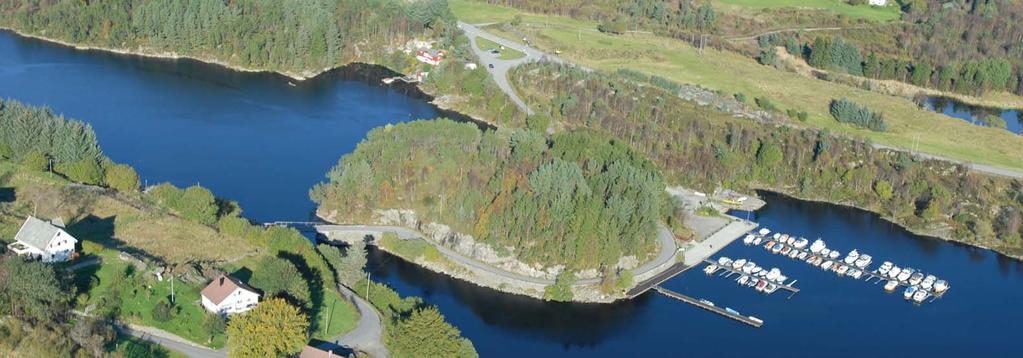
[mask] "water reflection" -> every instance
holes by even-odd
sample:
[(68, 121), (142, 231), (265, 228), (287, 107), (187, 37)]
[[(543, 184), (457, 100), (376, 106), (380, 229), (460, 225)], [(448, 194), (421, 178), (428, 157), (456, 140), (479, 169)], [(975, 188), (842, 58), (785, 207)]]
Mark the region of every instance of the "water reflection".
[(996, 122), (1004, 122), (1004, 128), (1012, 132), (1019, 134), (1023, 134), (1023, 112), (1015, 109), (1001, 109), (971, 105), (960, 102), (952, 98), (923, 96), (916, 100), (926, 110), (937, 112), (956, 118), (961, 119), (973, 124), (987, 126), (1002, 127), (1002, 123), (993, 123)]

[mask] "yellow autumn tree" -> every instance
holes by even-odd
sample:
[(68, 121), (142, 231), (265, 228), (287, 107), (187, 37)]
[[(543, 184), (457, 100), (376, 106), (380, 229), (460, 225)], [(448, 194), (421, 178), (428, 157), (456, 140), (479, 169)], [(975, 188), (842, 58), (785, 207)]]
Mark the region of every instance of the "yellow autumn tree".
[(308, 339), (309, 322), (307, 317), (296, 308), (280, 298), (274, 298), (263, 302), (249, 312), (231, 317), (228, 326), (228, 352), (230, 357), (284, 357), (291, 356), (301, 351)]

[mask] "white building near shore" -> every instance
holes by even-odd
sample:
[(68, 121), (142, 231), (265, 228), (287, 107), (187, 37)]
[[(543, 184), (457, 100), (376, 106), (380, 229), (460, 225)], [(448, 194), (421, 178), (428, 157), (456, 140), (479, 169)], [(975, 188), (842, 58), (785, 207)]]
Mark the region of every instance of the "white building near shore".
[(58, 219), (48, 222), (29, 216), (23, 224), (14, 238), (15, 242), (8, 245), (8, 249), (18, 255), (47, 262), (63, 262), (69, 260), (74, 252), (78, 240), (65, 231), (63, 222)]
[(228, 315), (245, 312), (255, 307), (259, 303), (260, 294), (254, 289), (239, 280), (224, 274), (220, 274), (208, 285), (201, 292), (201, 301), (204, 308), (209, 312), (221, 315)]

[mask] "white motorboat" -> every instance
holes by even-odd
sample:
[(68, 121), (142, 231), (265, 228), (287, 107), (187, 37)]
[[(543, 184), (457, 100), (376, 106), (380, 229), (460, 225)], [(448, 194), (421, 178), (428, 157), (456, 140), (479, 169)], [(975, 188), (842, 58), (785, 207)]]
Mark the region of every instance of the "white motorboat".
[(793, 244), (796, 248), (801, 249), (805, 248), (807, 246), (809, 242), (807, 239), (803, 238), (800, 238)]
[(934, 289), (934, 292), (940, 294), (946, 291), (949, 287), (947, 281), (938, 279), (933, 285)]
[(882, 263), (882, 264), (877, 270), (879, 274), (883, 276), (888, 274), (888, 272), (892, 269), (893, 265), (891, 262), (886, 261)]
[(857, 280), (861, 278), (864, 272), (858, 269), (850, 269), (848, 275), (849, 276)]
[(924, 277), (923, 273), (919, 272), (914, 272), (911, 276), (908, 281), (910, 285), (915, 285), (913, 286), (919, 285), (922, 281)]
[(810, 251), (815, 254), (816, 254), (820, 252), (825, 248), (825, 244), (823, 240), (819, 239), (816, 239), (810, 246)]
[(757, 274), (763, 271), (762, 267), (758, 266), (755, 266), (751, 271), (752, 274)]
[(788, 256), (788, 257), (793, 259), (797, 257), (800, 253), (800, 251), (796, 250), (791, 250)]
[(829, 270), (834, 264), (832, 261), (828, 260), (829, 261), (825, 261), (821, 266), (821, 268), (825, 270)]
[(758, 233), (759, 233), (760, 236), (765, 236), (769, 234), (770, 234), (771, 231), (769, 229), (765, 228), (761, 228)]
[(776, 233), (771, 237), (775, 240), (779, 240), (781, 236), (781, 234), (780, 233)]
[(921, 283), (922, 288), (929, 290), (930, 290), (934, 287), (933, 286), (934, 282), (938, 279), (933, 275), (927, 275), (926, 277)]
[(714, 264), (710, 264), (705, 267), (704, 272), (707, 274), (712, 274), (717, 271), (718, 267), (718, 266)]
[(779, 243), (775, 245), (774, 246), (771, 250), (771, 252), (776, 254), (780, 252), (783, 248), (787, 248), (788, 247), (783, 245)]
[(831, 251), (831, 249), (826, 248), (822, 248), (824, 249), (820, 250), (820, 255), (824, 257), (828, 257), (830, 255)]
[(777, 268), (771, 268), (768, 272), (766, 276), (765, 276), (768, 280), (773, 281), (781, 274), (781, 271)]
[(752, 277), (747, 284), (748, 286), (753, 287), (760, 281), (760, 279), (755, 277)]
[(752, 262), (748, 262), (741, 267), (742, 272), (746, 273), (748, 274), (752, 272), (752, 270), (756, 265), (756, 264)]
[(804, 251), (802, 251), (797, 255), (797, 259), (801, 260), (805, 260), (808, 255), (808, 253)]
[(751, 245), (752, 244), (755, 237), (755, 236), (751, 234), (748, 234), (744, 237), (743, 242), (743, 243), (747, 245)]
[(911, 268), (904, 268), (897, 277), (898, 280), (904, 282), (908, 281), (911, 276), (912, 274), (913, 276), (914, 270)]
[(893, 280), (889, 280), (885, 285), (884, 288), (886, 291), (891, 292), (895, 290), (898, 286), (898, 281)]
[(722, 266), (730, 266), (731, 262), (732, 264), (732, 259), (731, 259), (727, 257), (720, 257), (718, 260), (718, 264)]
[(744, 266), (747, 262), (747, 260), (745, 259), (738, 259), (732, 263), (732, 267), (734, 270), (738, 270)]
[(916, 286), (910, 286), (904, 290), (904, 298), (908, 300), (912, 298), (915, 292), (916, 293), (918, 289)]
[(847, 264), (852, 265), (854, 264), (857, 259), (858, 259), (860, 254), (854, 249), (847, 255), (843, 261)]
[(792, 250), (790, 246), (784, 246), (780, 251), (781, 254), (784, 255), (788, 255)]
[(790, 236), (787, 234), (782, 234), (779, 239), (780, 242), (784, 244), (788, 244), (789, 242)]
[(748, 281), (749, 280), (749, 276), (743, 276), (739, 278), (737, 282), (741, 285), (745, 285)]
[(764, 247), (766, 248), (764, 249), (770, 250), (776, 245), (775, 241), (771, 240), (766, 243)]
[(912, 297), (913, 301), (917, 303), (921, 303), (925, 300), (930, 296), (926, 290), (917, 290), (913, 295)]
[(756, 245), (760, 245), (763, 241), (764, 240), (760, 237), (756, 237), (753, 241), (753, 244)]
[(843, 264), (839, 266), (836, 272), (840, 275), (845, 275), (849, 268), (849, 266)]
[(788, 279), (788, 277), (784, 275), (780, 275), (776, 278), (775, 282), (779, 283), (780, 284), (784, 284)]
[(835, 250), (832, 250), (828, 256), (828, 257), (833, 260), (837, 260), (841, 255), (839, 251)]
[(865, 268), (871, 263), (872, 259), (871, 255), (865, 254), (861, 254), (857, 260), (854, 263), (855, 266), (861, 268), (861, 269)]
[(902, 271), (902, 269), (897, 266), (893, 266), (888, 272), (888, 277), (895, 280)]

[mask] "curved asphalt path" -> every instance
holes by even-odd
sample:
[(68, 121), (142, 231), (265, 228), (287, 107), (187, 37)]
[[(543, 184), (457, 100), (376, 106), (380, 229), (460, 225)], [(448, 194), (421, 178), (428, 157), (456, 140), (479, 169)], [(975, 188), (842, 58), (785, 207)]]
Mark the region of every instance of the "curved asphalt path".
[[(431, 240), (425, 239), (423, 235), (417, 231), (403, 227), (393, 226), (351, 225), (316, 225), (317, 231), (324, 232), (391, 232), (396, 234), (400, 239), (407, 240), (419, 239), (425, 241), (433, 246), (446, 257), (460, 264), (513, 280), (543, 285), (555, 284), (553, 280), (528, 276), (507, 271), (465, 256)], [(640, 275), (656, 268), (669, 261), (673, 260), (678, 249), (674, 236), (665, 226), (659, 224), (657, 237), (660, 250), (655, 258), (633, 270), (635, 275)], [(600, 278), (577, 280), (576, 285), (590, 285), (600, 283)]]
[(382, 339), (383, 329), (381, 323), (380, 313), (368, 302), (344, 286), (338, 285), (338, 291), (347, 299), (354, 303), (360, 315), (357, 325), (353, 330), (342, 335), (333, 338), (331, 341), (344, 345), (355, 348), (368, 353), (375, 358), (384, 358), (389, 357), (389, 353), (382, 343)]

